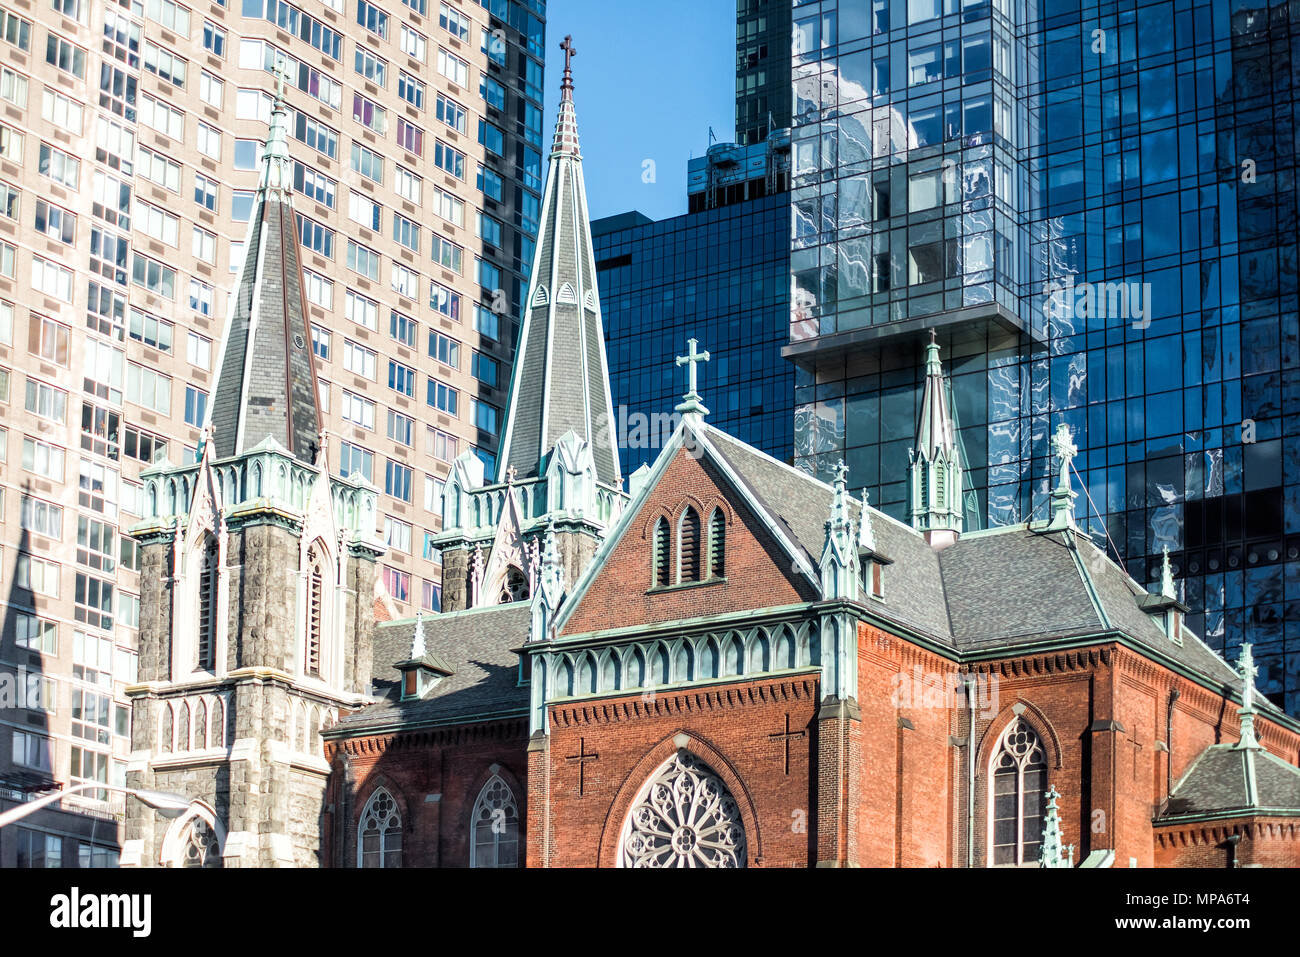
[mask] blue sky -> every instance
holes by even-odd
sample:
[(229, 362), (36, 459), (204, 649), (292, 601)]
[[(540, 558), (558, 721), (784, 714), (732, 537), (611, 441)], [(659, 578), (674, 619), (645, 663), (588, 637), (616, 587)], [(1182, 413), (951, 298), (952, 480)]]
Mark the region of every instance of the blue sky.
[[(547, 49), (543, 163), (548, 157), (564, 56), (558, 45), (570, 33), (578, 52), (573, 61), (576, 103), (590, 213), (592, 219), (636, 209), (656, 220), (686, 212), (686, 167), (688, 159), (707, 150), (710, 125), (722, 142), (734, 139), (735, 2), (728, 0), (549, 0), (547, 7)], [(654, 183), (642, 182), (646, 159), (654, 162)]]

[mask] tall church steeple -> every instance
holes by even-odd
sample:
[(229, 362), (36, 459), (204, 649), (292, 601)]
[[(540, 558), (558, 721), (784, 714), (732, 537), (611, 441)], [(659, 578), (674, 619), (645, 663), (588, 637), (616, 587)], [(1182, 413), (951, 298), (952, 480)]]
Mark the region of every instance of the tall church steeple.
[(497, 480), (501, 481), (512, 466), (521, 479), (542, 475), (547, 458), (560, 438), (570, 430), (590, 446), (598, 482), (619, 487), (622, 481), (607, 370), (600, 300), (597, 286), (574, 102), (571, 60), (577, 51), (570, 36), (562, 44), (566, 62), (543, 205), (543, 212), (515, 362)]
[(224, 866), (310, 865), (320, 862), (319, 817), (328, 773), (318, 733), (341, 713), (366, 703), (370, 689), (376, 559), (386, 550), (376, 539), (376, 490), (359, 477), (330, 477), (303, 296), (286, 136), (287, 114), (282, 86), (277, 94), (238, 286), (232, 298), (212, 410), (200, 440), (198, 462), (160, 463), (143, 471), (144, 520), (129, 532), (140, 542), (141, 565), (139, 684), (132, 687), (132, 761), (127, 772), (127, 786), (180, 791), (203, 802), (192, 815), (169, 824), (138, 804), (128, 806), (123, 865)]
[(469, 451), (456, 460), (444, 491), (443, 533), (435, 540), (443, 556), (443, 611), (453, 611), (533, 598), (559, 569), (564, 581), (577, 581), (609, 527), (617, 520), (626, 502), (618, 452), (573, 96), (572, 58), (577, 52), (571, 37), (564, 38), (565, 69), (542, 209), (542, 218), (511, 379), (509, 402), (496, 476), (485, 476), (483, 464)]
[(292, 203), (292, 170), (287, 145), (288, 115), (281, 76), (272, 114), (257, 197), (245, 245), (245, 257), (234, 293), (207, 423), (215, 434), (215, 457), (224, 458), (251, 450), (270, 438), (303, 462), (312, 463), (322, 425), (306, 307), (302, 288), (298, 230)]
[(963, 506), (962, 497), (964, 465), (957, 442), (956, 429), (939, 355), (940, 351), (935, 332), (931, 330), (931, 338), (926, 347), (925, 383), (916, 446), (911, 452), (912, 526), (922, 532), (933, 547), (940, 549), (955, 542), (963, 530)]

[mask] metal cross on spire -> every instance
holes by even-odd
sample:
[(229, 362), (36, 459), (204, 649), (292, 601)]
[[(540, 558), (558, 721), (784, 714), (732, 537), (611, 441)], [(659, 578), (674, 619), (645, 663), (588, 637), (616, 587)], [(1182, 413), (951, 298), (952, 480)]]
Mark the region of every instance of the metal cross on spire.
[(1078, 449), (1072, 440), (1070, 428), (1062, 421), (1051, 439), (1052, 451), (1059, 463), (1059, 475), (1058, 482), (1051, 495), (1052, 507), (1052, 516), (1048, 529), (1052, 531), (1058, 531), (1074, 527), (1073, 520), (1074, 503), (1077, 493), (1071, 488), (1070, 473), (1073, 459), (1078, 453)]
[(686, 414), (692, 413), (706, 415), (709, 411), (702, 403), (702, 399), (697, 390), (697, 372), (698, 364), (709, 361), (711, 357), (708, 351), (697, 351), (697, 340), (692, 338), (688, 340), (688, 355), (675, 357), (676, 366), (688, 366), (689, 372), (689, 389), (683, 398), (682, 402), (676, 406), (676, 411)]
[(565, 58), (564, 73), (562, 83), (562, 90), (572, 90), (573, 84), (571, 66), (571, 60), (578, 52), (576, 47), (573, 43), (571, 35), (566, 35), (559, 47), (565, 52)]

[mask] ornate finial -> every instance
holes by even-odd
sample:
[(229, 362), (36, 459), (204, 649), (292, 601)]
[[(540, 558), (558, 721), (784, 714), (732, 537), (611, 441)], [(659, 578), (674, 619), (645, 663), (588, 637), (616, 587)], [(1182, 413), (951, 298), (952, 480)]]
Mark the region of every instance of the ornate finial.
[(505, 476), (507, 485), (512, 486), (516, 480), (517, 472), (517, 468), (512, 464), (506, 469)]
[(1039, 863), (1040, 868), (1065, 868), (1073, 866), (1073, 844), (1069, 849), (1069, 858), (1067, 862), (1062, 841), (1062, 834), (1057, 802), (1060, 796), (1053, 785), (1048, 787), (1047, 802), (1042, 841), (1040, 846)]
[(683, 401), (676, 406), (676, 411), (686, 414), (708, 415), (708, 409), (702, 404), (702, 400), (697, 390), (697, 368), (699, 363), (710, 361), (710, 353), (706, 351), (697, 351), (697, 340), (691, 337), (688, 341), (688, 355), (675, 357), (675, 362), (678, 367), (685, 365), (689, 368), (689, 391), (683, 396)]
[(933, 327), (929, 329), (930, 341), (931, 344), (937, 344), (937, 331)]
[(426, 656), (427, 650), (423, 625), (423, 620), (422, 611), (417, 610), (415, 630), (414, 631), (410, 656), (411, 660), (419, 660)]
[(837, 489), (847, 488), (847, 478), (849, 470), (843, 459), (840, 459), (834, 468), (834, 484)]
[(873, 529), (870, 516), (869, 495), (865, 488), (861, 490), (862, 502), (859, 527), (858, 544), (860, 548), (868, 549), (874, 552), (876, 548)]
[(571, 66), (571, 60), (578, 52), (575, 45), (573, 43), (571, 35), (566, 35), (559, 47), (565, 52), (565, 59), (564, 72), (562, 82), (562, 90), (567, 94), (573, 90), (573, 82)]
[(1070, 428), (1061, 421), (1051, 441), (1052, 450), (1059, 463), (1059, 473), (1057, 485), (1052, 493), (1052, 516), (1048, 529), (1052, 531), (1058, 531), (1074, 527), (1073, 514), (1074, 502), (1077, 494), (1072, 489), (1070, 474), (1073, 459), (1078, 452), (1077, 446), (1072, 442)]
[(1254, 718), (1257, 712), (1254, 706), (1255, 693), (1255, 679), (1258, 674), (1258, 667), (1254, 664), (1252, 645), (1248, 643), (1242, 643), (1240, 652), (1237, 670), (1243, 681), (1242, 696), (1243, 704), (1240, 712), (1241, 732), (1238, 748), (1257, 748), (1261, 747), (1256, 737), (1254, 727)]

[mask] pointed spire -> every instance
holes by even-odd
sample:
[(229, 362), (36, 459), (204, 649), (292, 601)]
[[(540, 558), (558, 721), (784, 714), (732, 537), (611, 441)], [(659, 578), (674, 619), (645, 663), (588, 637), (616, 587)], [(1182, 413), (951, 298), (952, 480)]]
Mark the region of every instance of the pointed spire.
[(415, 660), (423, 659), (427, 653), (427, 649), (423, 623), (423, 616), (421, 610), (417, 610), (416, 623), (413, 635), (410, 659)]
[[(605, 351), (605, 341), (573, 99), (571, 62), (566, 67), (531, 274), (525, 301), (499, 458), (498, 481), (503, 481), (507, 469), (514, 467), (519, 481), (544, 475), (550, 457), (561, 437), (571, 431), (590, 447), (597, 481), (606, 486), (621, 486), (622, 480)], [(563, 45), (569, 61), (577, 50), (569, 37)]]
[(1057, 484), (1052, 493), (1052, 516), (1048, 529), (1052, 531), (1058, 531), (1075, 528), (1073, 516), (1074, 502), (1078, 494), (1073, 490), (1070, 475), (1072, 461), (1078, 450), (1072, 441), (1070, 428), (1062, 421), (1051, 441), (1052, 449), (1059, 463), (1059, 475)]
[(916, 446), (911, 452), (912, 506), (912, 525), (924, 534), (934, 548), (943, 548), (955, 542), (963, 529), (962, 480), (964, 466), (957, 443), (955, 422), (951, 410), (946, 382), (944, 378), (936, 332), (932, 328), (926, 349), (924, 390)]
[(1257, 749), (1261, 747), (1255, 734), (1254, 719), (1258, 712), (1254, 705), (1255, 693), (1255, 679), (1258, 673), (1258, 668), (1254, 663), (1252, 645), (1248, 643), (1242, 643), (1237, 670), (1243, 681), (1242, 697), (1243, 703), (1240, 713), (1241, 732), (1238, 747), (1244, 749)]
[(847, 466), (841, 460), (836, 466), (829, 517), (825, 524), (825, 540), (820, 563), (822, 594), (824, 599), (841, 598), (854, 599), (858, 597), (858, 574), (859, 566), (855, 539), (857, 532), (854, 528), (851, 515), (851, 499), (847, 491)]
[(277, 63), (277, 91), (263, 161), (262, 176), (243, 249), (244, 261), (236, 266), (238, 279), (230, 298), (230, 306), (207, 424), (214, 427), (214, 457), (227, 458), (256, 449), (269, 440), (309, 465), (314, 463), (322, 428), (307, 309), (304, 298), (298, 226), (292, 204), (292, 167), (287, 146), (288, 112), (284, 99), (285, 61)]
[(292, 168), (288, 145), (288, 112), (284, 95), (284, 86), (288, 73), (287, 61), (282, 56), (276, 60), (275, 74), (277, 85), (267, 140), (263, 156), (263, 166), (259, 188), (261, 194), (274, 193), (284, 196), (292, 192)]
[(1040, 868), (1062, 868), (1073, 867), (1073, 845), (1068, 846), (1068, 860), (1066, 854), (1067, 849), (1062, 846), (1063, 837), (1057, 803), (1060, 796), (1054, 786), (1050, 786), (1047, 795), (1048, 802), (1045, 816), (1042, 842), (1040, 847), (1039, 864)]
[(858, 537), (858, 544), (859, 548), (873, 551), (877, 548), (870, 514), (869, 495), (865, 488), (861, 490), (862, 501)]

